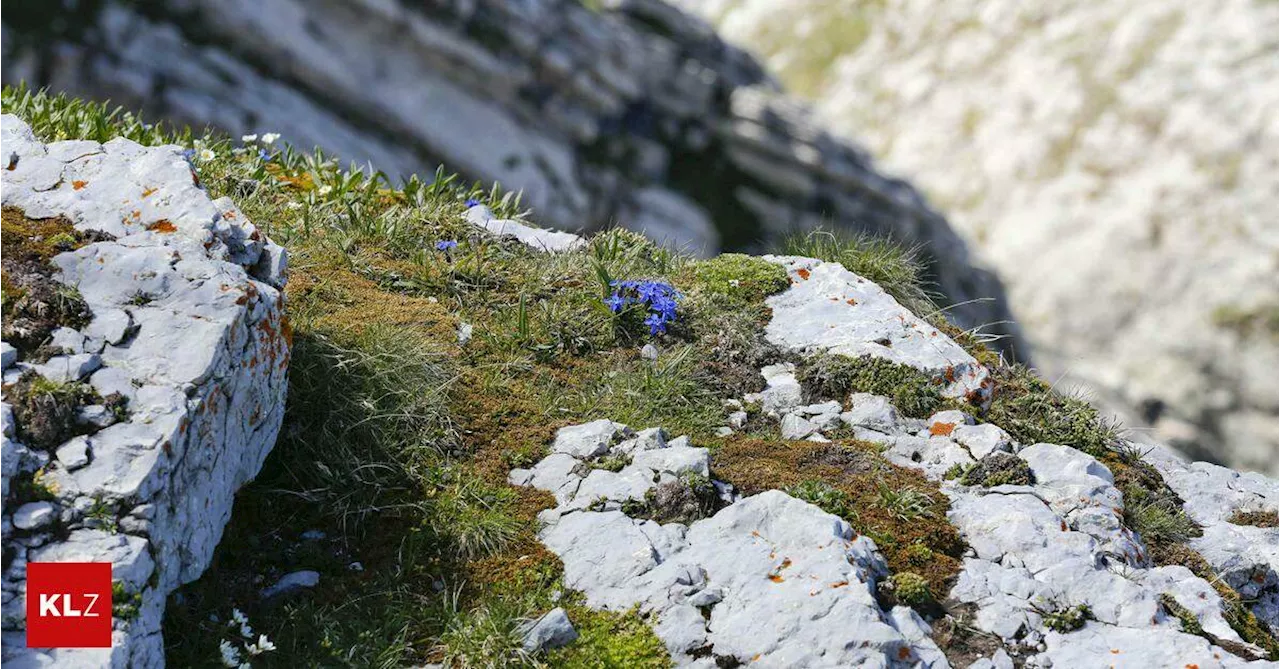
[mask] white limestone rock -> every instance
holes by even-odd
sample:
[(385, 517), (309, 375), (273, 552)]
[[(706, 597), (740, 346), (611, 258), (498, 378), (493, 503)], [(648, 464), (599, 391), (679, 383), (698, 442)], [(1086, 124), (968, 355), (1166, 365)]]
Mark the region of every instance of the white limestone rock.
[(1276, 605), (1280, 588), (1280, 528), (1234, 525), (1228, 521), (1236, 511), (1275, 511), (1280, 501), (1280, 488), (1274, 480), (1257, 473), (1242, 473), (1216, 465), (1202, 462), (1188, 463), (1168, 448), (1156, 446), (1145, 451), (1147, 460), (1155, 466), (1171, 489), (1184, 500), (1183, 507), (1190, 517), (1202, 526), (1202, 536), (1191, 539), (1189, 545), (1203, 556), (1226, 583), (1239, 592), (1246, 601), (1256, 601), (1253, 611), (1274, 632), (1280, 631), (1280, 611)]
[(14, 511), (12, 522), (15, 527), (22, 530), (33, 530), (46, 526), (54, 520), (56, 514), (54, 506), (46, 501), (25, 504)]
[(847, 270), (842, 265), (796, 256), (763, 256), (787, 269), (791, 279), (791, 288), (769, 297), (765, 302), (774, 312), (765, 332), (769, 341), (788, 350), (805, 351), (823, 351), (855, 357), (869, 355), (916, 368), (935, 378), (945, 378), (944, 394), (950, 397), (988, 396), (991, 386), (986, 369), (951, 339), (900, 305), (878, 285)]
[(575, 250), (585, 245), (585, 239), (573, 233), (541, 229), (516, 220), (496, 218), (490, 209), (483, 205), (476, 205), (467, 210), (466, 221), (497, 236), (513, 236), (521, 242), (533, 248), (547, 252), (559, 252)]
[(633, 457), (632, 466), (645, 467), (659, 473), (681, 474), (686, 472), (690, 472), (709, 477), (709, 454), (707, 448), (697, 447), (669, 447), (667, 448), (640, 451)]
[(901, 430), (901, 419), (896, 409), (887, 398), (866, 393), (854, 393), (849, 397), (849, 409), (840, 415), (841, 420), (851, 428), (864, 428), (888, 434)]
[(795, 413), (790, 413), (783, 416), (780, 426), (781, 434), (782, 438), (788, 440), (796, 440), (803, 439), (813, 434), (818, 431), (818, 426)]
[(548, 612), (535, 621), (524, 634), (522, 645), (525, 651), (531, 653), (547, 649), (553, 649), (568, 645), (578, 638), (578, 633), (574, 628), (564, 608), (558, 607)]
[(780, 415), (802, 404), (803, 392), (794, 374), (795, 369), (792, 363), (780, 363), (763, 367), (761, 372), (767, 387), (759, 393), (749, 394), (743, 398), (747, 401), (757, 401), (761, 403), (762, 410), (767, 414), (774, 415)]
[[(583, 592), (589, 606), (622, 611), (636, 605), (655, 616), (653, 627), (679, 666), (703, 666), (690, 652), (712, 644), (716, 655), (763, 662), (763, 666), (841, 666), (863, 662), (882, 663), (907, 658), (935, 664), (942, 654), (928, 637), (928, 626), (906, 610), (887, 613), (879, 609), (874, 594), (876, 581), (888, 572), (871, 539), (854, 536), (846, 521), (776, 490), (740, 500), (722, 485), (717, 485), (729, 507), (688, 527), (629, 518), (621, 510), (624, 500), (640, 500), (659, 483), (686, 471), (709, 475), (707, 449), (692, 447), (684, 436), (661, 448), (631, 450), (632, 462), (617, 473), (595, 468), (580, 478), (585, 461), (563, 452), (554, 453), (530, 469), (513, 472), (511, 480), (555, 491), (560, 506), (540, 514), (542, 542), (564, 561), (566, 586)], [(627, 428), (612, 422), (595, 422), (563, 429), (556, 439), (594, 435), (589, 443), (607, 442)], [(617, 454), (634, 447), (631, 438), (586, 458)], [(657, 435), (652, 429), (638, 434)]]
[[(40, 461), (61, 510), (60, 522), (72, 531), (32, 551), (31, 559), (112, 561), (116, 578), (143, 595), (138, 616), (118, 627), (111, 650), (64, 649), (53, 653), (4, 644), (4, 661), (104, 664), (152, 667), (164, 662), (160, 623), (168, 593), (203, 573), (227, 521), (236, 491), (256, 474), (275, 440), (283, 413), (289, 347), (280, 286), (284, 278), (285, 256), (228, 200), (212, 201), (199, 185), (179, 146), (144, 147), (130, 141), (41, 143), (16, 116), (0, 117), (0, 135), (6, 150), (18, 158), (12, 169), (1, 171), (4, 205), (22, 208), (29, 217), (67, 216), (78, 230), (101, 230), (117, 237), (54, 256), (58, 280), (78, 288), (94, 317), (78, 334), (59, 332), (59, 343), (79, 350), (34, 368), (53, 379), (86, 379), (103, 396), (118, 392), (127, 399), (128, 419), (61, 445), (50, 454), (26, 449), (5, 439), (5, 482), (28, 462)], [(120, 535), (85, 528), (85, 514), (99, 500), (118, 513)], [(24, 574), (10, 570), (4, 574), (5, 592), (20, 592), (25, 586)], [(5, 617), (5, 632), (21, 630), (21, 618)], [(262, 273), (265, 253), (278, 254), (266, 262), (274, 273)], [(115, 417), (100, 416), (89, 424), (106, 424)], [(145, 305), (135, 303), (138, 293), (150, 298)]]
[(625, 426), (606, 419), (601, 419), (586, 424), (562, 428), (558, 431), (551, 452), (567, 454), (580, 459), (595, 457), (604, 454), (616, 440), (630, 435), (630, 430)]
[(272, 585), (261, 592), (262, 598), (267, 599), (290, 594), (316, 587), (320, 581), (320, 573), (313, 570), (301, 570), (286, 574), (280, 578)]

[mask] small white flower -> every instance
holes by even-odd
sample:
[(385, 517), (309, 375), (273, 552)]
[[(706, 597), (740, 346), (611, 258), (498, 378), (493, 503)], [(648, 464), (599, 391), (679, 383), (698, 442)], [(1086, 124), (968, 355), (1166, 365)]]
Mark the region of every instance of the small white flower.
[(204, 148), (199, 150), (198, 154), (198, 159), (202, 162), (207, 162), (212, 160), (216, 158), (215, 152), (208, 148)]
[(247, 624), (248, 620), (247, 616), (242, 611), (237, 608), (233, 608), (230, 621), (236, 625)]
[(240, 624), (239, 631), (242, 637), (247, 639), (251, 639), (254, 635), (254, 633), (247, 621)]
[(732, 287), (739, 287), (740, 283), (740, 281), (735, 279), (731, 279), (728, 284)]
[(246, 149), (242, 147), (236, 147), (231, 149), (231, 154), (238, 156), (242, 155), (246, 153)]
[(295, 209), (293, 210), (299, 209), (303, 207), (303, 203), (296, 201), (290, 201), (285, 205), (289, 209)]
[(275, 644), (269, 640), (265, 634), (259, 636), (257, 643), (246, 646), (246, 650), (253, 656), (256, 656), (266, 652), (274, 651), (276, 648)]
[(277, 133), (264, 133), (261, 138), (263, 143), (269, 145), (274, 143), (281, 136)]
[(242, 143), (252, 143), (258, 140), (258, 135), (254, 134), (246, 134), (241, 137)]
[(318, 194), (321, 196), (326, 196), (333, 191), (332, 186), (328, 185), (323, 185), (318, 190)]
[(240, 654), (238, 649), (224, 638), (219, 646), (222, 664), (227, 667), (235, 668), (240, 666), (241, 660)]

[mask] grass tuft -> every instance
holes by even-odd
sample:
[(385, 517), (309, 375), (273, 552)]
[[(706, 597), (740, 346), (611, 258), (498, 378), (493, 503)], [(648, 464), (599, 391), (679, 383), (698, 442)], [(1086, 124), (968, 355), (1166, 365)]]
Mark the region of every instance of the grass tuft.
[(905, 308), (920, 316), (931, 314), (936, 310), (933, 295), (925, 287), (925, 267), (916, 250), (899, 245), (891, 239), (822, 228), (789, 237), (782, 243), (783, 253), (814, 258), (828, 262), (840, 263), (846, 269), (879, 285)]

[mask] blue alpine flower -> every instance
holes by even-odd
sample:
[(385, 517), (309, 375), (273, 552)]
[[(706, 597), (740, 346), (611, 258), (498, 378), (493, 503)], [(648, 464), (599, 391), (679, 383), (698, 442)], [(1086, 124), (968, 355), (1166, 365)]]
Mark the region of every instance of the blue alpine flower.
[(631, 280), (614, 280), (609, 283), (614, 292), (603, 301), (613, 313), (620, 313), (627, 306), (633, 304), (642, 305), (648, 313), (643, 323), (649, 327), (650, 335), (666, 334), (668, 324), (677, 320), (678, 302), (683, 296), (669, 284), (663, 281)]
[(458, 246), (458, 242), (453, 240), (444, 240), (436, 243), (435, 248), (439, 251), (448, 251), (453, 249)]

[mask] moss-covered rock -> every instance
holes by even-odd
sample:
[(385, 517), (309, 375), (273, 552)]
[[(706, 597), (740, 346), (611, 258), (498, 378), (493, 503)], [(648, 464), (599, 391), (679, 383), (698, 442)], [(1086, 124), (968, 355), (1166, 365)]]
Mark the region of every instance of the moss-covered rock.
[(965, 485), (974, 485), (988, 487), (1003, 485), (1031, 485), (1036, 480), (1026, 461), (1012, 454), (996, 451), (979, 460), (975, 465), (965, 470), (959, 481)]
[(940, 384), (915, 368), (894, 363), (886, 359), (868, 355), (853, 357), (835, 354), (820, 354), (804, 359), (797, 369), (797, 377), (809, 400), (834, 399), (842, 402), (852, 393), (867, 393), (889, 397), (900, 412), (911, 417), (924, 418), (935, 412), (943, 403)]

